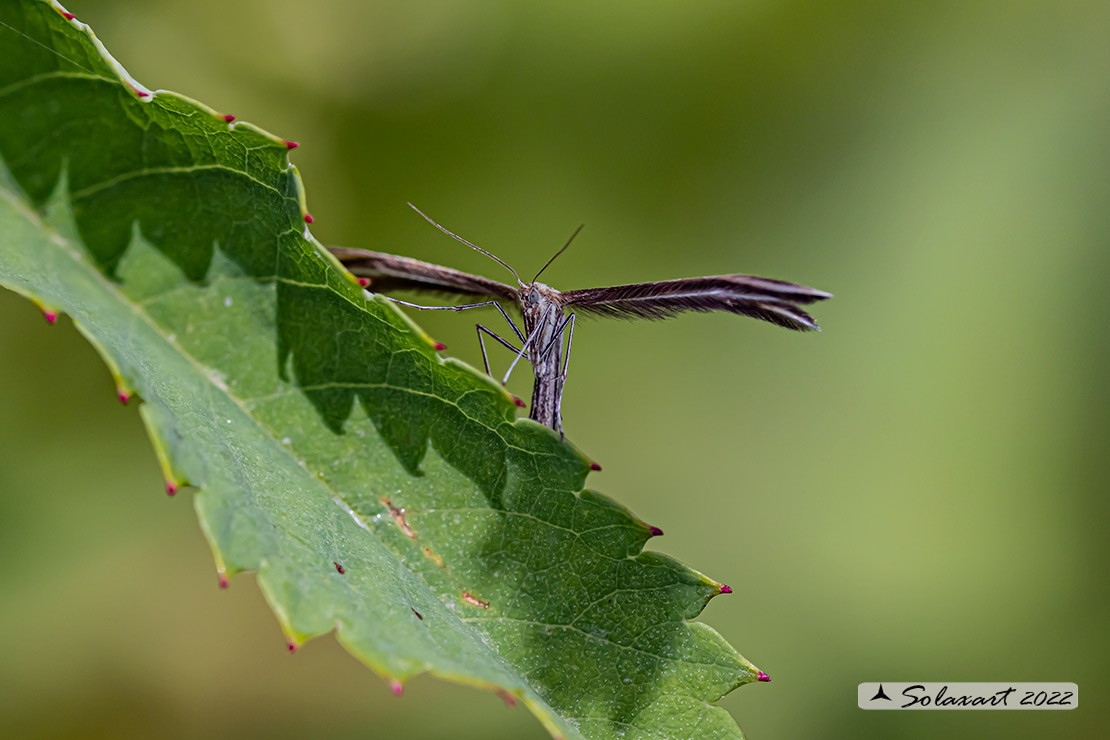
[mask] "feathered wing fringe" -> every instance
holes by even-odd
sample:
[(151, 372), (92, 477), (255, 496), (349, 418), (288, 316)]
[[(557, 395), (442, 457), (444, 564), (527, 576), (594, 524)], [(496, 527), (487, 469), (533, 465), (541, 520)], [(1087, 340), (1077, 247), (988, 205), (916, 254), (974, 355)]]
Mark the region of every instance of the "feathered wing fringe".
[(375, 292), (386, 293), (399, 290), (426, 291), (471, 296), (484, 296), (517, 304), (517, 290), (500, 282), (480, 276), (406, 257), (360, 249), (337, 247), (329, 247), (329, 251), (354, 275), (369, 278), (370, 282), (369, 288)]
[(589, 313), (620, 318), (664, 319), (686, 311), (704, 312), (721, 311), (752, 317), (794, 330), (820, 330), (815, 321), (801, 306), (832, 297), (830, 293), (784, 281), (734, 274), (569, 291), (562, 294), (565, 306)]

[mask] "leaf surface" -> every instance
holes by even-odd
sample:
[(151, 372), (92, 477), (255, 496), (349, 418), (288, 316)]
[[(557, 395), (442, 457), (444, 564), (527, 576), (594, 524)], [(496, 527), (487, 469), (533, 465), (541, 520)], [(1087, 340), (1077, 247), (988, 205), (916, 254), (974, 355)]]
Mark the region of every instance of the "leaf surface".
[(404, 679), (424, 671), (521, 697), (553, 735), (568, 738), (739, 738), (732, 717), (711, 703), (758, 673), (711, 628), (693, 621), (722, 585), (660, 554), (641, 552), (651, 528), (607, 498), (584, 488), (589, 462), (550, 430), (515, 416), (515, 405), (500, 387), (465, 364), (440, 358), (426, 335), (388, 302), (364, 293), (310, 235), (302, 186), (285, 141), (170, 92), (148, 90), (126, 75), (86, 27), (56, 4), (39, 0), (0, 0), (0, 283), (37, 301), (49, 314), (66, 313), (110, 365), (124, 398), (134, 393), (172, 491), (188, 484), (222, 578), (253, 570), (292, 647), (327, 631), (399, 690)]

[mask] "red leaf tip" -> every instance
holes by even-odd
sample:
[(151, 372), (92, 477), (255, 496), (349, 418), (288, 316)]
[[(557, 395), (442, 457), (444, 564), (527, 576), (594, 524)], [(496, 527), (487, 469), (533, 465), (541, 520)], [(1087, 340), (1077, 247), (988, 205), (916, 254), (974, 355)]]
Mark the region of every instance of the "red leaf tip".
[(733, 591), (730, 586), (722, 584), (719, 588), (719, 593), (726, 594), (732, 593)]
[(285, 146), (286, 144), (287, 149), (291, 150), (297, 148), (299, 145), (299, 143), (295, 141), (285, 141)]
[(76, 17), (73, 13), (66, 11), (60, 11), (61, 15), (66, 19), (68, 20), (72, 20)]
[(360, 286), (364, 288), (369, 286), (370, 282), (369, 278), (361, 277), (356, 279)]
[(49, 325), (54, 325), (56, 322), (58, 317), (58, 313), (54, 311), (47, 310), (43, 310), (43, 314), (46, 321)]
[(663, 535), (663, 530), (654, 526), (649, 527), (650, 535), (654, 537)]
[[(229, 579), (226, 573), (220, 572), (218, 578), (218, 587), (222, 590), (227, 590), (229, 585)], [(290, 650), (291, 652), (295, 649), (290, 642)]]
[(226, 122), (230, 123), (236, 120), (236, 116), (234, 115), (226, 114), (228, 115), (223, 115), (222, 117)]
[(600, 465), (598, 463), (591, 461), (590, 464), (590, 469), (593, 471), (601, 471), (602, 469)]
[(165, 484), (166, 491), (167, 495), (171, 496), (175, 495), (178, 489), (178, 485), (173, 481), (167, 480)]
[(117, 397), (121, 404), (127, 405), (130, 399), (131, 395), (129, 392), (121, 389), (117, 393)]
[(516, 698), (507, 691), (503, 689), (498, 689), (497, 693), (507, 707), (511, 708), (516, 705)]
[(403, 693), (403, 685), (400, 681), (396, 680), (392, 680), (390, 683), (390, 687), (393, 695), (397, 697), (401, 697)]
[(771, 682), (771, 677), (767, 674), (760, 670), (757, 675), (757, 680), (761, 682)]
[(514, 395), (513, 400), (517, 407), (524, 408), (525, 404), (523, 400), (518, 397)]
[(440, 342), (436, 342), (434, 346), (435, 350), (438, 351), (442, 351), (446, 349), (446, 345)]
[(287, 640), (287, 644), (288, 652), (291, 654), (295, 653), (298, 647), (296, 643), (291, 640)]
[(150, 97), (151, 94), (147, 92), (143, 91), (138, 91), (137, 89), (136, 94), (141, 98), (146, 98)]
[(309, 224), (313, 223), (314, 219), (311, 214), (305, 212), (304, 217), (304, 221)]

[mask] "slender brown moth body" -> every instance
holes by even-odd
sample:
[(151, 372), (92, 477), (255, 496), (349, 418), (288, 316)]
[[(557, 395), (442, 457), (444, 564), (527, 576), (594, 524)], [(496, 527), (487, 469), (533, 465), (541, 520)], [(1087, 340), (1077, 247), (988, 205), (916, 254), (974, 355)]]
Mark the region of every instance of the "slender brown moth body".
[[(528, 359), (535, 373), (530, 418), (562, 433), (561, 398), (567, 375), (576, 312), (621, 318), (664, 319), (685, 311), (724, 311), (767, 321), (792, 330), (820, 330), (816, 323), (800, 306), (832, 297), (830, 293), (783, 281), (736, 274), (681, 279), (562, 292), (536, 280), (569, 245), (581, 227), (527, 284), (521, 280), (516, 271), (496, 256), (440, 226), (410, 203), (411, 207), (441, 231), (498, 262), (516, 277), (517, 287), (449, 268), (401, 256), (360, 249), (333, 247), (329, 249), (354, 275), (370, 279), (368, 289), (381, 294), (399, 290), (425, 291), (489, 298), (482, 302), (452, 306), (423, 306), (391, 298), (395, 302), (422, 310), (463, 310), (493, 305), (507, 321), (521, 344), (519, 348), (482, 325), (476, 325), (486, 371), (491, 374), (483, 334), (490, 337), (517, 354), (502, 380), (504, 386), (520, 358)], [(500, 304), (514, 303), (523, 315), (523, 332), (519, 329)], [(562, 345), (566, 337), (565, 357)]]

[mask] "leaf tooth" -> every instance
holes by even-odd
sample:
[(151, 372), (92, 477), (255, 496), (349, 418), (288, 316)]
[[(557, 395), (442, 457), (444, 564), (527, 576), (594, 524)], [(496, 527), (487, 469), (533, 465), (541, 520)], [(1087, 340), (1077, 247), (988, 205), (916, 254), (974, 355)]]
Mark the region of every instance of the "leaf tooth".
[(395, 697), (402, 697), (404, 688), (401, 681), (393, 678), (390, 682), (390, 688), (392, 692)]
[(300, 142), (287, 140), (283, 140), (284, 145), (290, 150), (297, 148)]
[[(219, 551), (213, 547), (213, 557), (216, 565), (217, 585), (220, 590), (228, 590), (230, 583), (230, 578), (243, 570), (239, 568), (231, 568), (227, 567)], [(283, 631), (286, 635), (293, 634), (282, 626)], [(303, 639), (297, 643), (303, 642)]]
[(447, 346), (441, 342), (432, 340), (431, 337), (425, 334), (423, 337), (432, 347), (436, 352), (440, 352), (446, 350)]
[(31, 297), (31, 301), (42, 311), (44, 318), (49, 325), (54, 325), (61, 314), (61, 310), (53, 306), (47, 304), (35, 298)]
[(308, 224), (314, 223), (314, 218), (309, 212), (305, 212), (303, 217), (305, 222)]
[(167, 495), (174, 496), (181, 488), (190, 484), (187, 477), (174, 471), (170, 456), (168, 447), (165, 441), (167, 433), (156, 423), (154, 406), (145, 403), (140, 409), (140, 414), (146, 426), (157, 460), (162, 471)]
[(661, 536), (664, 534), (663, 530), (658, 527), (654, 526), (650, 526), (649, 529), (650, 534), (652, 537)]
[(179, 476), (173, 476), (172, 474), (166, 478), (166, 492), (168, 496), (173, 496), (183, 488), (190, 486), (192, 484), (186, 479)]
[(599, 463), (591, 460), (589, 466), (592, 471), (601, 472), (602, 468)]
[(760, 669), (757, 674), (757, 680), (761, 682), (771, 682), (771, 677)]
[(295, 653), (311, 636), (311, 635), (300, 632), (287, 623), (285, 619), (285, 615), (279, 615), (279, 623), (284, 635), (287, 649), (290, 654)]
[(705, 584), (708, 588), (705, 598), (705, 604), (712, 599), (723, 594), (729, 594), (733, 593), (733, 589), (727, 585), (710, 579), (703, 576)]
[(92, 333), (79, 321), (75, 319), (74, 326), (90, 343), (107, 366), (115, 384), (117, 398), (121, 403), (126, 404), (134, 393), (134, 388), (131, 383), (124, 378), (124, 374), (114, 356), (106, 350), (98, 338)]
[(496, 692), (497, 694), (502, 700), (507, 707), (511, 708), (515, 706), (517, 701), (515, 696), (507, 690), (498, 688)]
[(236, 115), (226, 114), (221, 116), (226, 123), (233, 123), (236, 119)]
[(132, 384), (128, 382), (116, 368), (112, 366), (111, 370), (115, 384), (117, 397), (121, 404), (127, 405), (129, 401), (135, 394), (135, 390)]

